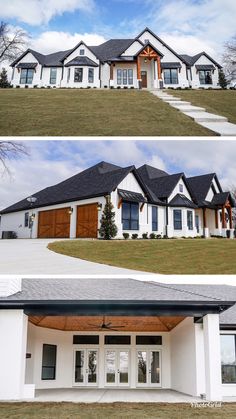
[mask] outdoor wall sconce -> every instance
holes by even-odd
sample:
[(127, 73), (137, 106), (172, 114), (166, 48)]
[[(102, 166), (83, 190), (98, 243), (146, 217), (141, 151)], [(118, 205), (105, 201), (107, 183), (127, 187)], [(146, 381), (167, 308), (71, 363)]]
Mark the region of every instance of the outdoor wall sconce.
[(98, 203), (97, 206), (97, 210), (100, 211), (102, 210), (102, 203)]
[(70, 208), (68, 212), (70, 216), (71, 215), (73, 214), (73, 208)]

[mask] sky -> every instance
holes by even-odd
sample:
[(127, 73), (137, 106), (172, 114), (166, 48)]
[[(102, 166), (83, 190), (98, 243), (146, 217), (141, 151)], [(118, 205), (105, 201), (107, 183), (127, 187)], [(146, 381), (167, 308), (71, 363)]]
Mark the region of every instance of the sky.
[(25, 30), (30, 37), (28, 46), (44, 53), (56, 52), (58, 50), (65, 50), (73, 47), (82, 39), (89, 45), (96, 45), (111, 38), (128, 38), (137, 36), (147, 25), (159, 36), (179, 53), (195, 54), (204, 50), (220, 61), (224, 43), (232, 37), (236, 32), (235, 18), (236, 14), (236, 0), (230, 0), (7, 0), (0, 0), (0, 19), (8, 23), (13, 27), (19, 27)]
[(46, 140), (36, 141), (26, 140), (21, 142), (25, 144), (30, 156), (22, 156), (17, 159), (11, 159), (7, 162), (12, 175), (5, 173), (0, 165), (0, 210), (10, 205), (33, 194), (42, 189), (60, 182), (101, 161), (109, 162), (123, 167), (134, 165), (138, 168), (145, 163), (166, 171), (170, 174), (184, 172), (187, 177), (203, 174), (216, 172), (223, 187), (227, 190), (236, 185), (236, 168), (235, 164), (236, 146), (236, 141), (226, 140), (212, 140), (197, 141), (188, 139), (187, 141), (181, 140), (152, 140), (129, 140), (125, 141), (109, 140), (74, 140)]

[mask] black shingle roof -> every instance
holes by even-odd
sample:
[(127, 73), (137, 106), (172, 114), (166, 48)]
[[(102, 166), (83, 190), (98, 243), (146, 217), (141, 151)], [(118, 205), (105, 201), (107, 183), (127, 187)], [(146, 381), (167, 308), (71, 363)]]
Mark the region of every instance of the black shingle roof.
[(185, 196), (186, 195), (181, 194), (177, 194), (169, 203), (170, 206), (175, 207), (182, 207), (195, 209), (198, 208), (197, 205), (196, 205)]
[(212, 182), (215, 176), (216, 176), (215, 173), (211, 173), (213, 174), (209, 174), (203, 175), (187, 178), (187, 182), (197, 203), (200, 205), (206, 198), (208, 192), (212, 184)]
[(94, 46), (90, 47), (90, 48), (98, 58), (102, 61), (108, 61), (114, 58), (116, 58), (120, 56), (134, 41), (134, 39), (112, 39), (98, 46)]
[(190, 56), (186, 54), (181, 54), (180, 56), (189, 66), (193, 66), (198, 60), (202, 55), (204, 55), (214, 63), (218, 68), (222, 68), (222, 66), (218, 63), (211, 57), (206, 53), (205, 52), (201, 52), (193, 56)]
[(74, 65), (83, 66), (98, 67), (98, 64), (92, 60), (85, 56), (79, 56), (74, 58), (66, 64), (66, 67), (71, 66), (76, 66)]
[(161, 68), (164, 69), (175, 69), (182, 68), (182, 66), (180, 62), (162, 62), (161, 64)]
[[(60, 203), (84, 199), (94, 196), (102, 196), (111, 192), (115, 189), (127, 174), (134, 170), (134, 166), (124, 168), (104, 162), (101, 162), (94, 166), (85, 170), (82, 172), (56, 185), (46, 188), (43, 190), (33, 194), (33, 196), (37, 198), (37, 200), (33, 207), (34, 208)], [(1, 212), (2, 214), (21, 210), (25, 210), (30, 208), (29, 202), (25, 198), (23, 200), (7, 208)]]
[[(173, 191), (174, 188), (180, 179), (184, 174), (183, 173), (170, 175), (165, 175), (165, 172), (160, 171), (150, 170), (150, 168), (143, 166), (137, 170), (139, 174), (145, 183), (152, 191), (158, 199), (161, 199), (168, 198)], [(151, 174), (152, 178), (149, 177), (149, 173)], [(156, 176), (155, 178), (155, 174), (156, 172)]]
[(37, 300), (60, 301), (64, 300), (83, 301), (87, 300), (94, 301), (108, 300), (115, 301), (174, 301), (214, 301), (218, 302), (227, 301), (236, 301), (236, 287), (219, 286), (185, 285), (174, 285), (151, 282), (144, 282), (132, 279), (124, 278), (117, 279), (113, 278), (100, 279), (94, 278), (85, 278), (87, 279), (78, 278), (74, 279), (70, 278), (63, 279), (55, 278), (42, 278), (38, 279), (22, 279), (22, 291), (8, 297), (1, 297), (0, 301), (39, 301)]

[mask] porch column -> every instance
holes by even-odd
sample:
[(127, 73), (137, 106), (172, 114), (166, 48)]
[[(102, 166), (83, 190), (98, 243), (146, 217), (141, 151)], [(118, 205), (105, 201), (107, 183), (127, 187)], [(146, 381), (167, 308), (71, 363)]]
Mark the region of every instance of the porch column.
[(113, 80), (114, 78), (113, 74), (114, 72), (113, 73), (114, 68), (112, 62), (110, 65), (110, 80)]
[(209, 229), (207, 227), (207, 223), (206, 212), (206, 208), (203, 208), (203, 223), (204, 235), (207, 239), (209, 236)]
[(233, 229), (233, 218), (232, 213), (232, 209), (231, 205), (228, 209), (229, 217), (230, 229)]
[(205, 369), (206, 391), (206, 400), (211, 401), (222, 401), (222, 388), (221, 365), (220, 335), (219, 322), (219, 314), (209, 314), (203, 317), (204, 346), (205, 358)]
[(218, 229), (219, 228), (218, 215), (218, 211), (216, 208), (215, 213), (215, 228)]
[(140, 83), (141, 85), (140, 81), (141, 83), (141, 63), (139, 55), (137, 58), (137, 75), (138, 87), (141, 88)]
[(158, 79), (161, 80), (162, 80), (161, 65), (161, 63), (160, 56), (157, 57), (158, 71)]
[(223, 206), (222, 209), (222, 228), (225, 229), (227, 228), (226, 224), (225, 211), (225, 206)]
[(0, 310), (0, 334), (2, 338), (0, 349), (0, 369), (1, 373), (0, 388), (0, 400), (19, 400), (25, 397), (25, 372), (26, 356), (27, 334), (28, 319), (22, 310)]
[(77, 221), (77, 207), (76, 205), (72, 205), (71, 208), (72, 212), (70, 216), (70, 237), (71, 239), (76, 238), (76, 227)]

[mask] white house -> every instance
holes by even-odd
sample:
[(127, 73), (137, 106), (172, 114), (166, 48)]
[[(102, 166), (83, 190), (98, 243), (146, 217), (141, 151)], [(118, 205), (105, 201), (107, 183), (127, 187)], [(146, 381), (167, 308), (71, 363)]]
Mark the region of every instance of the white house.
[(58, 52), (48, 55), (44, 55), (31, 49), (26, 50), (21, 56), (12, 63), (12, 78), (11, 82), (14, 87), (95, 88), (146, 88), (153, 89), (173, 87), (190, 88), (219, 88), (219, 71), (222, 67), (204, 51), (194, 56), (182, 55), (177, 53), (147, 27), (135, 38), (131, 39), (112, 39), (98, 46), (88, 46), (82, 41), (71, 50)]
[(31, 197), (22, 200), (1, 211), (0, 238), (11, 238), (15, 235), (20, 238), (99, 238), (100, 221), (105, 204), (108, 199), (112, 202), (115, 212), (115, 221), (118, 228), (117, 238), (123, 238), (123, 233), (138, 234), (139, 239), (144, 234), (155, 234), (161, 237), (192, 237), (203, 236), (207, 238), (213, 236), (234, 237), (234, 229), (232, 215), (232, 208), (236, 205), (229, 191), (224, 193), (216, 174), (210, 174), (188, 178), (182, 173), (172, 175), (153, 167), (145, 165), (137, 169), (133, 166), (124, 168), (105, 162), (101, 162), (66, 180), (56, 185), (48, 187), (36, 193)]
[[(37, 399), (39, 392), (46, 396), (49, 390), (52, 398), (54, 389), (77, 389), (78, 393), (84, 388), (107, 389), (111, 388), (136, 389), (170, 389), (195, 397), (201, 397), (209, 401), (219, 401), (228, 396), (236, 396), (236, 287), (227, 286), (187, 285), (173, 285), (143, 282), (130, 279), (50, 279), (0, 280), (0, 333), (2, 337), (0, 348), (0, 400), (12, 400)], [(61, 391), (61, 401), (65, 400), (65, 394)]]

